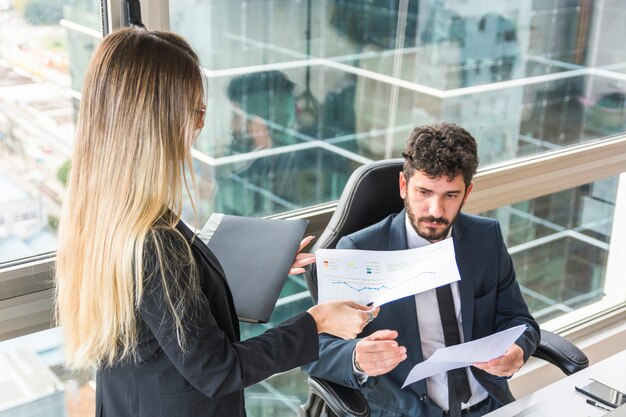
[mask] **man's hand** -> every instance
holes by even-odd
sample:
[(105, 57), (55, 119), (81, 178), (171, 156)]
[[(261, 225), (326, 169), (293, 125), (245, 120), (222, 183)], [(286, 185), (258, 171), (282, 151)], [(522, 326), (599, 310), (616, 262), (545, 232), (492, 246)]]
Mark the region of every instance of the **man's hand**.
[(481, 369), (491, 374), (502, 377), (509, 377), (519, 370), (524, 363), (524, 358), (523, 360), (524, 353), (521, 347), (516, 344), (513, 344), (504, 355), (486, 362), (479, 362), (472, 364), (477, 368)]
[(397, 332), (393, 330), (380, 330), (362, 339), (356, 344), (355, 351), (355, 360), (359, 367), (369, 376), (376, 376), (384, 374), (394, 369), (399, 363), (407, 358), (406, 348), (398, 345), (395, 340), (398, 336)]

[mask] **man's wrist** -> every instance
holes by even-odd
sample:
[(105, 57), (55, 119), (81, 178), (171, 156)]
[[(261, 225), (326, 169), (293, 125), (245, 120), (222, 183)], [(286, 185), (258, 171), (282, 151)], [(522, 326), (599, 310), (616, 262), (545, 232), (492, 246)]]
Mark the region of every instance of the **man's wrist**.
[(357, 371), (365, 374), (365, 372), (360, 366), (360, 365), (356, 359), (355, 357), (354, 362), (354, 366)]
[(352, 362), (354, 375), (357, 381), (360, 385), (362, 385), (368, 380), (368, 376), (367, 374), (361, 367), (356, 359), (356, 350), (353, 350), (352, 358)]
[(353, 358), (353, 366), (356, 371), (362, 374), (366, 374), (364, 370), (361, 367), (356, 358), (356, 351), (353, 351), (352, 360)]

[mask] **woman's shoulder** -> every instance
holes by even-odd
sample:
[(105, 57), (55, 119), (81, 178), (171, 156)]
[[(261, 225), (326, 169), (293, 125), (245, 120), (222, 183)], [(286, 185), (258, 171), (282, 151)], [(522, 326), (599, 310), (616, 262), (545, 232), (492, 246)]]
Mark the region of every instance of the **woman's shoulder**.
[(173, 250), (176, 251), (186, 246), (186, 240), (182, 233), (171, 226), (161, 225), (155, 225), (150, 229), (146, 235), (143, 250), (148, 253), (156, 253), (160, 252), (167, 253)]
[(183, 231), (169, 225), (162, 223), (153, 226), (146, 235), (143, 247), (143, 261), (144, 271), (149, 275), (159, 269), (172, 270), (188, 267), (193, 257), (189, 240)]

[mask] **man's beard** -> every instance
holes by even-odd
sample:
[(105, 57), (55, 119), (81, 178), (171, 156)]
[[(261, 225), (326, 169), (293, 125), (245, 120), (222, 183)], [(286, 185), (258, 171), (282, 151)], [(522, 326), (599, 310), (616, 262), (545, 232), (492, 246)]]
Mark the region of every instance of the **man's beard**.
[[(431, 242), (437, 242), (447, 237), (452, 226), (455, 222), (461, 210), (462, 205), (451, 220), (442, 217), (438, 218), (433, 216), (423, 217), (416, 219), (412, 211), (408, 198), (404, 198), (404, 205), (408, 214), (411, 224), (413, 228), (419, 236)], [(419, 222), (425, 222), (442, 224), (447, 226), (443, 231), (439, 232), (430, 229), (424, 226), (422, 231), (419, 227)]]

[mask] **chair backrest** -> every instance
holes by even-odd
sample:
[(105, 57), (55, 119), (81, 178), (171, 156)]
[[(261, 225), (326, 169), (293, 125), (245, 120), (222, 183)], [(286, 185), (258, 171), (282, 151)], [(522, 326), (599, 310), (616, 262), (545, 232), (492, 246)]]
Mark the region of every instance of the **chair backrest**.
[[(354, 171), (348, 180), (340, 198), (337, 207), (325, 229), (311, 250), (334, 248), (340, 239), (344, 236), (364, 228), (381, 220), (390, 214), (400, 212), (404, 205), (399, 193), (399, 174), (402, 170), (404, 160), (400, 158), (372, 162), (361, 166)], [(316, 268), (313, 263), (304, 274), (308, 287), (313, 299), (316, 303), (318, 290)]]

